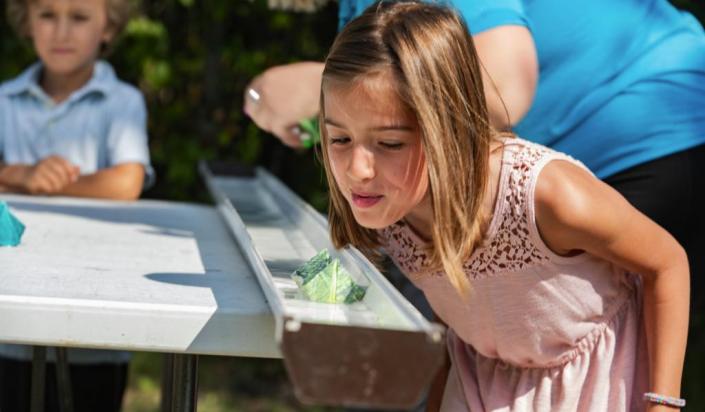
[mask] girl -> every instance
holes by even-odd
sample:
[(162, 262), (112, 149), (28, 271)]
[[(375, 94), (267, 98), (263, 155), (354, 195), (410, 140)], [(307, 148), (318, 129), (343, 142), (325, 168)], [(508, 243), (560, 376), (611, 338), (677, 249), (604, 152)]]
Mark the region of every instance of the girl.
[(594, 177), (582, 165), (567, 156), (521, 139), (498, 134), (490, 127), (480, 67), (468, 29), (451, 9), (414, 2), (381, 3), (372, 6), (343, 30), (334, 43), (324, 66), (321, 97), (322, 150), (331, 196), (329, 215), (332, 239), (338, 248), (351, 244), (372, 255), (379, 245), (426, 295), (438, 317), (447, 324), (450, 367), (439, 379), (445, 381), (441, 409), (445, 411), (533, 410), (538, 411), (597, 411), (672, 410), (682, 403), (679, 397), (688, 321), (689, 272), (685, 252), (669, 234), (630, 206), (620, 195)]

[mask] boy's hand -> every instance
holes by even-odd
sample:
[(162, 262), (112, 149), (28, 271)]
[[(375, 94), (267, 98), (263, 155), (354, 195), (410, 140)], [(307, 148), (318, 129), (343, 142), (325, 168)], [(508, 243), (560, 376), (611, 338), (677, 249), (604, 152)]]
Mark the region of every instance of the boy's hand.
[(27, 193), (34, 194), (53, 194), (59, 192), (68, 185), (76, 181), (80, 175), (80, 171), (79, 167), (72, 164), (60, 156), (51, 156), (43, 159), (33, 166), (25, 166), (21, 186)]

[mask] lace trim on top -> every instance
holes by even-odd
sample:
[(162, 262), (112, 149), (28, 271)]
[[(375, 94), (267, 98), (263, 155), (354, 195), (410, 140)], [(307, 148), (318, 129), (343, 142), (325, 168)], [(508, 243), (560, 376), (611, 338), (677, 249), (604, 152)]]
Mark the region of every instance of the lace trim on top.
[[(533, 167), (545, 156), (552, 152), (548, 149), (522, 140), (506, 139), (498, 193), (491, 224), (481, 245), (477, 248), (463, 266), (465, 273), (472, 279), (479, 279), (493, 276), (508, 271), (517, 271), (529, 266), (545, 262), (551, 259), (531, 240), (528, 200), (528, 188), (531, 182)], [(414, 278), (430, 275), (435, 277), (444, 275), (444, 271), (429, 267), (430, 259), (429, 243), (419, 238), (405, 222), (400, 221), (380, 231), (382, 241), (387, 247), (387, 251), (403, 272)]]

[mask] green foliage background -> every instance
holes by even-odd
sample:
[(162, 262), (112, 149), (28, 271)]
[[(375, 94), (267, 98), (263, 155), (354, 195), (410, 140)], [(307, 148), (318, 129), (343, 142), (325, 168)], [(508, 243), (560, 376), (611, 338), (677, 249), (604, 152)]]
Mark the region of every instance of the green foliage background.
[[(332, 41), (337, 27), (337, 4), (333, 2), (313, 15), (268, 10), (265, 0), (153, 0), (143, 2), (136, 17), (130, 22), (109, 59), (122, 79), (138, 86), (145, 94), (149, 110), (149, 130), (152, 161), (157, 173), (157, 184), (146, 193), (145, 197), (204, 202), (210, 201), (195, 167), (199, 159), (216, 159), (266, 167), (321, 211), (326, 207), (326, 193), (322, 171), (312, 151), (292, 151), (255, 127), (242, 112), (242, 92), (249, 79), (272, 65), (303, 60), (321, 60)], [(207, 357), (203, 362), (199, 410), (289, 411), (304, 409), (293, 398), (279, 361)], [(126, 409), (133, 411), (157, 410), (160, 357), (152, 354), (138, 354), (131, 366), (131, 380)], [(14, 77), (36, 59), (29, 44), (15, 37), (5, 19), (0, 19), (0, 81)], [(686, 374), (691, 376), (686, 389), (692, 410), (705, 410), (705, 355), (700, 348), (690, 347)], [(691, 11), (701, 22), (705, 21), (705, 4), (698, 0), (672, 0), (676, 6)], [(705, 335), (705, 319), (695, 319), (700, 336)], [(6, 0), (0, 0), (0, 9), (5, 10)]]

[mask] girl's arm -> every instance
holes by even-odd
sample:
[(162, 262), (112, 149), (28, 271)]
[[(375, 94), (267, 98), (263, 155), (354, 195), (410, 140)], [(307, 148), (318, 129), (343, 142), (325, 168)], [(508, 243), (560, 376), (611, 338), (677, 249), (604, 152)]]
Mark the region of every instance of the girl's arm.
[[(523, 118), (531, 106), (537, 86), (539, 71), (538, 62), (535, 45), (531, 33), (526, 27), (506, 25), (490, 29), (473, 36), (476, 49), (483, 67), (482, 71), (484, 86), (491, 122), (494, 127), (500, 130), (506, 130)], [(507, 111), (509, 116), (509, 126), (507, 122)]]
[(125, 163), (100, 170), (93, 174), (80, 176), (75, 182), (68, 185), (57, 194), (68, 196), (102, 198), (120, 200), (133, 200), (137, 199), (142, 191), (145, 173), (145, 169), (143, 165), (139, 163)]
[[(650, 381), (649, 391), (674, 397), (680, 397), (680, 388), (687, 336), (689, 308), (689, 270), (687, 257), (684, 250), (669, 233), (635, 209), (616, 191), (579, 167), (565, 161), (552, 161), (541, 172), (535, 191), (536, 220), (541, 235), (546, 244), (559, 255), (584, 251), (612, 262), (632, 272), (642, 274), (644, 289), (644, 315), (649, 359)], [(666, 407), (651, 405), (648, 411), (674, 411)]]

